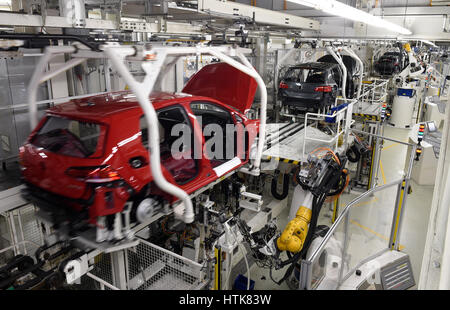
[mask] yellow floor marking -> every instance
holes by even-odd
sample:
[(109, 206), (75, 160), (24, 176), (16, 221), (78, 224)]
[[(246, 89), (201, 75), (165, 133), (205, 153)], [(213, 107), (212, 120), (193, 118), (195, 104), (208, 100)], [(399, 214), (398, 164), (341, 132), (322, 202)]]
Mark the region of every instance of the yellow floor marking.
[(383, 151), (398, 145), (401, 145), (398, 143), (394, 143), (390, 145), (386, 147), (385, 147), (382, 149)]
[[(373, 230), (365, 226), (354, 220), (350, 220), (351, 223), (371, 233), (384, 240), (389, 241), (389, 238), (381, 234), (380, 234)], [(399, 248), (399, 250), (402, 250), (406, 247), (402, 245), (400, 245)]]
[(380, 160), (380, 168), (382, 175), (383, 181), (384, 183), (382, 184), (386, 184), (386, 179), (382, 163), (381, 158)]
[[(375, 196), (374, 198), (368, 201), (363, 202), (353, 205), (353, 207), (357, 207), (369, 204), (378, 200), (377, 196), (376, 198)], [(341, 203), (340, 207), (345, 207), (346, 205), (345, 203)]]

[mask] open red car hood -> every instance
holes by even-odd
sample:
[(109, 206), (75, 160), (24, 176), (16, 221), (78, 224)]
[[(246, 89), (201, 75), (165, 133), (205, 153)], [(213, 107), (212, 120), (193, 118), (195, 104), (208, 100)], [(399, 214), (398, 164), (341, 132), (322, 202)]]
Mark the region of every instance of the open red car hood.
[(226, 63), (215, 63), (204, 67), (189, 79), (183, 90), (184, 93), (200, 96), (210, 97), (235, 108), (244, 114), (251, 108), (257, 87), (256, 81), (250, 76)]

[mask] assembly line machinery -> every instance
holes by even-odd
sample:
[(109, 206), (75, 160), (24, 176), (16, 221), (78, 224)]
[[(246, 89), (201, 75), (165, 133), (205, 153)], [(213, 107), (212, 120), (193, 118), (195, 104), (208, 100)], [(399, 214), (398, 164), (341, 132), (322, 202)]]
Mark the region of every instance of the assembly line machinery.
[[(374, 40), (358, 39), (324, 37), (319, 19), (287, 14), (290, 10), (277, 11), (231, 1), (216, 0), (186, 1), (13, 1), (12, 12), (0, 10), (0, 88), (5, 89), (0, 108), (0, 159), (4, 173), (0, 180), (0, 290), (46, 289), (135, 290), (258, 290), (255, 279), (264, 273), (277, 289), (407, 289), (415, 285), (410, 259), (399, 242), (412, 179), (425, 167), (423, 158), (431, 154), (429, 145), (440, 147), (431, 123), (445, 106), (442, 99), (448, 95), (449, 63), (443, 68), (432, 66), (429, 51), (421, 49), (416, 53), (407, 43), (408, 67), (391, 77), (372, 77), (373, 55), (385, 50), (385, 44), (401, 46), (398, 39)], [(23, 141), (38, 124), (44, 110), (65, 102), (106, 95), (118, 90), (128, 90), (144, 113), (143, 122), (147, 128), (148, 160), (144, 168), (154, 176), (155, 187), (172, 198), (171, 202), (147, 194), (134, 211), (134, 201), (128, 201), (122, 211), (75, 233), (69, 220), (59, 222), (48, 212), (30, 200), (28, 188), (23, 181), (18, 153)], [(250, 110), (241, 111), (244, 119), (257, 122), (258, 134), (254, 143), (249, 143), (248, 163), (242, 166), (234, 158), (213, 170), (217, 179), (189, 193), (182, 184), (171, 183), (162, 164), (158, 112), (150, 100), (153, 90), (180, 93), (188, 80), (205, 65), (223, 63), (254, 80), (257, 91)], [(342, 76), (339, 96), (328, 106), (313, 112), (296, 113), (281, 104), (278, 94), (282, 73), (287, 66), (316, 60), (325, 55), (333, 59)], [(387, 141), (407, 148), (405, 165), (395, 181), (386, 182), (381, 162), (382, 153)], [(384, 127), (398, 123), (397, 116), (415, 129), (408, 142), (384, 137)], [(420, 89), (413, 108), (409, 97), (406, 117), (398, 101), (397, 89)], [(350, 75), (344, 62), (344, 56), (355, 60), (355, 71)], [(352, 98), (345, 96), (349, 77), (356, 88)], [(197, 117), (188, 112), (187, 118), (193, 120)], [(367, 52), (369, 42), (374, 50)], [(96, 104), (85, 102), (94, 109)]]
[[(251, 285), (250, 265), (255, 262), (258, 267), (276, 270), (288, 267), (281, 279), (273, 281), (279, 284), (285, 281), (293, 288), (307, 289), (324, 287), (353, 286), (359, 281), (348, 282), (353, 272), (361, 269), (370, 274), (388, 269), (397, 264), (409, 263), (408, 257), (398, 251), (398, 238), (406, 197), (404, 188), (408, 186), (412, 161), (416, 153), (416, 146), (411, 144), (410, 164), (401, 180), (381, 186), (376, 185), (377, 150), (385, 138), (380, 131), (380, 124), (386, 118), (385, 99), (385, 81), (371, 80), (360, 84), (357, 99), (339, 98), (330, 110), (305, 115), (303, 123), (286, 123), (266, 124), (266, 96), (264, 83), (242, 53), (246, 50), (230, 47), (200, 47), (124, 47), (106, 46), (103, 52), (86, 50), (80, 47), (48, 47), (36, 68), (29, 91), (31, 127), (36, 124), (36, 89), (39, 84), (91, 57), (107, 57), (119, 71), (137, 97), (148, 118), (150, 141), (158, 135), (158, 127), (151, 122), (153, 112), (146, 96), (155, 83), (166, 56), (208, 53), (255, 78), (261, 91), (259, 114), (261, 120), (260, 137), (257, 145), (255, 159), (250, 166), (227, 174), (190, 196), (165, 181), (162, 174), (158, 186), (180, 198), (183, 203), (156, 214), (148, 220), (133, 227), (127, 227), (127, 238), (115, 244), (91, 244), (79, 236), (66, 236), (52, 227), (42, 218), (24, 218), (24, 214), (34, 213), (34, 207), (21, 199), (19, 193), (20, 188), (5, 194), (4, 218), (10, 228), (12, 245), (0, 251), (12, 257), (2, 269), (1, 288), (55, 288), (70, 285), (81, 288), (116, 289), (230, 289), (238, 273), (247, 274), (247, 289)], [(349, 247), (359, 242), (349, 231), (350, 212), (353, 206), (372, 194), (394, 188), (398, 189), (389, 213), (392, 219), (390, 244), (375, 253), (365, 253), (364, 257), (349, 259)], [(358, 176), (367, 175), (367, 162), (371, 171), (366, 192), (354, 200), (341, 212), (335, 207), (332, 226), (319, 225), (319, 213), (325, 202), (342, 194), (349, 181), (349, 170), (345, 168), (347, 159), (360, 163), (356, 171)], [(143, 69), (147, 74), (142, 83), (135, 81), (122, 61), (125, 57), (143, 62)], [(68, 53), (73, 57), (64, 64), (43, 74), (42, 70), (52, 56)], [(297, 181), (286, 225), (280, 215), (287, 206), (287, 198), (292, 176)], [(158, 171), (160, 158), (150, 156), (152, 171)], [(374, 259), (378, 259), (378, 269), (360, 267)], [(370, 160), (360, 161), (353, 157), (368, 155)], [(414, 283), (412, 275), (404, 287)], [(267, 196), (268, 183), (273, 197)], [(194, 219), (194, 214), (203, 214), (200, 218)], [(343, 224), (343, 235), (337, 235)], [(375, 127), (366, 121), (376, 121)], [(330, 46), (327, 51), (335, 53)]]

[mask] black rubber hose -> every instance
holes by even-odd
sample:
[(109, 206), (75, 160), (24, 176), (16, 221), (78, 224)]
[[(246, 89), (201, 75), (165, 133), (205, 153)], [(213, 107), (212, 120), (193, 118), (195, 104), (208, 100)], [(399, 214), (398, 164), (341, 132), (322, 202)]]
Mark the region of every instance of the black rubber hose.
[(289, 186), (289, 175), (285, 173), (283, 176), (283, 189), (282, 194), (279, 194), (277, 191), (277, 177), (273, 177), (272, 179), (271, 186), (271, 192), (274, 198), (280, 200), (282, 200), (286, 198), (288, 194)]
[(346, 155), (347, 157), (350, 162), (355, 163), (359, 161), (361, 156), (361, 155), (356, 145), (353, 145), (347, 150)]
[(341, 179), (339, 183), (338, 182), (338, 187), (340, 184), (340, 187), (333, 192), (328, 193), (327, 196), (334, 196), (340, 194), (344, 189), (346, 185), (347, 179), (347, 173), (343, 171), (341, 171)]

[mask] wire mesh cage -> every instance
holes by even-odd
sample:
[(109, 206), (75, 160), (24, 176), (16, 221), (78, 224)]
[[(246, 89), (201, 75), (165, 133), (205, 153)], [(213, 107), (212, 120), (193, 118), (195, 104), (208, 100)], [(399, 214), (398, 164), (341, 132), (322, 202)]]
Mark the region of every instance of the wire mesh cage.
[[(114, 286), (114, 278), (112, 262), (111, 255), (110, 253), (101, 253), (93, 258), (92, 264), (93, 268), (89, 272), (96, 277)], [(110, 290), (110, 288), (102, 283), (91, 277), (87, 275), (83, 275), (79, 282), (78, 288), (82, 290)]]
[(12, 244), (11, 231), (8, 218), (4, 215), (2, 213), (2, 216), (0, 216), (0, 249), (2, 249), (5, 251), (0, 252), (0, 266), (4, 264), (10, 259), (14, 256), (14, 249), (10, 247)]
[[(89, 264), (94, 267), (88, 273), (81, 278), (80, 285), (81, 289), (94, 290), (107, 290), (120, 287), (120, 273), (126, 272), (126, 288), (130, 290), (188, 290), (201, 289), (207, 284), (206, 273), (204, 273), (202, 265), (184, 257), (141, 239), (140, 242), (136, 247), (126, 249), (124, 260), (119, 262), (113, 258), (114, 253), (103, 253), (96, 256)], [(120, 264), (124, 261), (125, 265)]]
[(5, 263), (14, 256), (20, 254), (34, 256), (35, 251), (44, 244), (44, 238), (41, 224), (35, 216), (35, 206), (30, 204), (1, 214), (0, 219), (1, 234), (0, 243), (0, 265)]
[(29, 254), (33, 254), (36, 249), (33, 245), (39, 245), (39, 246), (44, 244), (44, 240), (42, 228), (40, 221), (36, 219), (35, 212), (36, 210), (34, 205), (27, 205), (17, 210), (17, 219), (21, 233), (22, 240), (32, 242), (30, 243), (26, 243), (26, 252)]
[(151, 243), (141, 240), (140, 244), (133, 249), (127, 249), (128, 271), (129, 280), (128, 285), (129, 289), (148, 290), (168, 289), (171, 290), (187, 290), (198, 289), (205, 283), (204, 274), (202, 271), (202, 265)]

